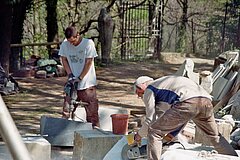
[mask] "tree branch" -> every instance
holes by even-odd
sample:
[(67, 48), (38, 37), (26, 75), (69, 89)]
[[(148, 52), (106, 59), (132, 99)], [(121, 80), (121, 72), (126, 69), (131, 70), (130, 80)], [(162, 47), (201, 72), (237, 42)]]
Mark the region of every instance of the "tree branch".
[(110, 4), (106, 7), (106, 11), (109, 12), (111, 8), (114, 4), (116, 1), (117, 0), (112, 0)]
[(84, 28), (84, 30), (80, 31), (80, 34), (83, 34), (87, 32), (91, 26), (92, 23), (95, 22), (99, 22), (96, 20), (89, 20), (87, 24)]

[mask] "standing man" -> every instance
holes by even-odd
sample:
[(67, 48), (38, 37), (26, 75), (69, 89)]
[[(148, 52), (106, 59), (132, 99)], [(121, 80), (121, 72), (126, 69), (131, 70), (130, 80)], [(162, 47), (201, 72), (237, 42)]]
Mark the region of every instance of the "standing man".
[[(160, 160), (162, 147), (162, 142), (164, 138), (164, 140), (173, 138), (186, 124), (189, 120), (193, 120), (196, 125), (205, 132), (209, 139), (212, 143), (217, 151), (222, 154), (237, 156), (236, 152), (223, 136), (218, 132), (217, 125), (214, 118), (213, 111), (213, 107), (211, 101), (211, 96), (202, 88), (194, 82), (186, 77), (176, 76), (167, 76), (154, 80), (150, 77), (146, 76), (141, 76), (135, 81), (134, 85), (136, 94), (143, 99), (144, 103), (146, 107), (146, 119), (143, 123), (139, 131), (135, 134), (134, 138), (136, 142), (140, 142), (142, 137), (148, 137), (148, 160)], [(161, 108), (161, 104), (167, 103), (172, 106), (167, 110), (159, 117), (155, 121), (154, 119), (156, 112), (156, 106), (160, 103), (159, 107)]]
[[(77, 99), (89, 104), (85, 106), (86, 114), (86, 121), (92, 123), (93, 128), (95, 126), (100, 127), (99, 124), (98, 105), (98, 101), (96, 93), (96, 87), (97, 83), (94, 63), (94, 59), (97, 55), (94, 42), (90, 39), (82, 38), (79, 34), (76, 28), (72, 26), (66, 28), (65, 33), (66, 38), (62, 43), (60, 47), (59, 54), (61, 58), (62, 63), (68, 75), (68, 82), (73, 83), (78, 82), (77, 89)], [(63, 111), (63, 117), (67, 115), (64, 115), (66, 108)]]

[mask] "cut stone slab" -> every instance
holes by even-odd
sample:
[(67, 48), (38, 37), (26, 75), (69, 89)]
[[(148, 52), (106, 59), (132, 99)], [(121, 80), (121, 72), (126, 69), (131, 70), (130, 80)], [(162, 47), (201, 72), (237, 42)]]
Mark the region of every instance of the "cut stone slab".
[(88, 130), (90, 131), (84, 130), (80, 131), (76, 131), (74, 137), (74, 143), (73, 156), (73, 160), (102, 160), (104, 157), (108, 152), (123, 136), (124, 135), (115, 135), (108, 131), (103, 131), (95, 129), (93, 130)]
[[(31, 156), (32, 160), (51, 160), (51, 146), (49, 142), (45, 139), (43, 137), (37, 136), (25, 136), (27, 137), (23, 137), (24, 144), (25, 144)], [(10, 152), (5, 144), (5, 143), (2, 142), (0, 145), (0, 160), (11, 160), (13, 159), (10, 153)]]
[(200, 78), (200, 77), (199, 73), (191, 72), (187, 72), (187, 77), (192, 80), (196, 83), (199, 84)]
[(192, 80), (198, 84), (199, 84), (199, 73), (196, 73), (192, 70), (194, 70), (194, 63), (192, 59), (188, 58), (184, 61), (184, 62), (179, 68), (177, 72), (175, 73), (176, 74), (174, 75), (187, 77)]
[[(168, 148), (163, 147), (161, 160), (208, 160), (212, 159), (217, 160), (227, 160), (225, 159), (231, 160), (235, 160), (239, 159), (239, 157), (227, 156), (228, 155), (213, 154), (211, 155), (215, 156), (214, 158), (210, 157), (206, 157), (206, 158), (199, 156), (198, 158), (199, 153), (212, 153), (210, 152), (214, 150), (214, 148), (209, 146), (204, 146), (201, 144), (192, 144), (185, 142), (180, 142), (183, 144), (176, 143), (167, 147)], [(121, 156), (122, 152), (121, 154), (122, 149), (127, 143), (127, 141), (125, 137), (122, 138), (122, 139), (117, 142), (114, 146), (106, 155), (103, 160), (123, 160)], [(143, 141), (142, 140), (143, 144), (147, 144), (147, 139), (141, 139), (146, 141), (145, 142)], [(237, 154), (240, 155), (240, 151), (238, 150), (236, 150)], [(143, 159), (140, 160), (148, 160), (143, 158)], [(183, 147), (184, 145), (184, 149)]]
[(213, 88), (213, 84), (212, 73), (208, 71), (203, 71), (200, 73), (200, 77), (201, 81), (200, 86), (202, 86), (209, 94), (211, 93)]
[(127, 139), (125, 136), (121, 138), (111, 149), (112, 150), (108, 150), (110, 151), (104, 156), (103, 160), (113, 160), (111, 159), (118, 160), (122, 160), (122, 152), (121, 152), (124, 146), (128, 144)]
[(240, 121), (240, 91), (239, 91), (235, 94), (233, 95), (235, 96), (232, 96), (228, 103), (228, 104), (230, 103), (231, 107), (232, 105), (230, 112), (230, 113), (233, 117), (235, 120)]
[(175, 75), (180, 76), (185, 76), (187, 72), (193, 72), (194, 66), (194, 62), (189, 58), (187, 58), (179, 68), (175, 74)]
[[(224, 138), (229, 142), (230, 142), (230, 134), (232, 130), (232, 125), (229, 123), (225, 123), (223, 120), (222, 122), (218, 122), (217, 125), (219, 132), (220, 133), (221, 133)], [(204, 145), (208, 146), (212, 146), (212, 145), (209, 139), (206, 135), (201, 129), (196, 126), (195, 138), (195, 142), (198, 143), (202, 143)]]
[(92, 130), (92, 124), (83, 122), (69, 120), (61, 118), (55, 118), (44, 116), (41, 117), (40, 128), (40, 133), (45, 139), (49, 141), (49, 143), (53, 146), (73, 146), (74, 134), (75, 131), (86, 130)]
[(183, 128), (182, 133), (181, 131), (179, 135), (178, 133), (178, 139), (182, 138), (183, 139), (179, 141), (185, 141), (189, 143), (194, 143), (195, 133), (195, 124), (193, 123), (188, 122), (186, 126)]
[[(197, 144), (192, 144), (184, 142), (181, 142), (183, 146), (179, 145), (181, 144), (176, 143), (170, 146), (165, 150), (164, 150), (162, 155), (161, 160), (211, 160), (209, 159), (214, 160), (235, 160), (239, 159), (239, 157), (231, 156), (220, 154), (214, 153), (215, 149), (211, 146), (204, 146), (201, 144), (195, 143)], [(237, 149), (236, 152), (238, 153)], [(184, 149), (183, 147), (184, 145)]]
[(230, 90), (238, 74), (238, 72), (234, 71), (236, 72), (230, 72), (229, 74), (230, 78), (229, 76), (228, 81), (227, 83), (224, 87), (221, 93), (218, 98), (218, 100), (222, 99)]
[[(112, 131), (112, 122), (111, 115), (114, 114), (129, 114), (128, 111), (128, 110), (120, 108), (109, 108), (99, 107), (99, 114), (100, 128), (106, 131)], [(75, 112), (75, 116), (76, 115), (74, 120), (79, 121), (84, 121), (85, 123), (86, 119), (86, 113), (84, 108), (78, 107)]]
[(212, 153), (209, 151), (204, 150), (196, 151), (192, 150), (174, 149), (170, 149), (163, 153), (161, 160), (207, 160), (211, 159), (218, 160), (239, 160), (239, 157), (231, 156), (227, 155), (217, 154)]
[(221, 93), (223, 89), (228, 82), (228, 80), (227, 79), (223, 77), (219, 77), (213, 85), (213, 89), (212, 94), (214, 100), (217, 101), (219, 96)]
[(225, 67), (223, 64), (221, 64), (213, 71), (212, 75), (213, 81), (214, 84), (215, 82), (222, 74), (226, 68)]
[[(124, 137), (121, 138), (111, 149), (104, 157), (103, 160), (123, 160), (122, 155), (122, 151), (125, 146), (128, 145), (127, 139), (125, 135)], [(142, 142), (141, 143), (142, 145), (146, 145), (147, 144), (147, 140), (146, 138), (142, 138)], [(139, 158), (138, 160), (143, 160)]]

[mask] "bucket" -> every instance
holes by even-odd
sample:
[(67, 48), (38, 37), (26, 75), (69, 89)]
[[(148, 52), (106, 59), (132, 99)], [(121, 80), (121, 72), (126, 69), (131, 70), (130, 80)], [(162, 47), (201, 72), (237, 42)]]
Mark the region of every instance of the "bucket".
[(129, 118), (128, 114), (113, 114), (111, 115), (112, 119), (112, 126), (113, 132), (114, 134), (125, 135), (128, 133), (128, 118)]

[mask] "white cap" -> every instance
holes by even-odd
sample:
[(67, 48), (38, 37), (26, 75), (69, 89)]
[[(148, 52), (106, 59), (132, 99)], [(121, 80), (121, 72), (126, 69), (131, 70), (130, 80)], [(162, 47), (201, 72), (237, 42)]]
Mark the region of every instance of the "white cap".
[(146, 76), (141, 76), (137, 78), (134, 84), (134, 94), (136, 91), (136, 86), (140, 84), (144, 83), (148, 81), (153, 81), (153, 78)]

